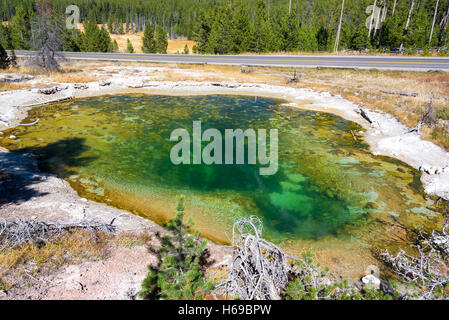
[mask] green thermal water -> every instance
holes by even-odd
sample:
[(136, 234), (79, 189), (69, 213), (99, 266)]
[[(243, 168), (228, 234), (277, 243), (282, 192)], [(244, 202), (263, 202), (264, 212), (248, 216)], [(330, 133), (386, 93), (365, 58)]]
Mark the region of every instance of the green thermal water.
[[(41, 169), (64, 176), (84, 196), (120, 207), (162, 222), (171, 216), (178, 196), (182, 194), (186, 197), (188, 214), (192, 216), (200, 230), (206, 235), (225, 242), (229, 240), (232, 222), (240, 216), (257, 215), (263, 219), (266, 237), (279, 242), (299, 239), (316, 241), (330, 236), (367, 245), (396, 231), (387, 222), (397, 222), (408, 227), (428, 224), (435, 216), (434, 203), (424, 200), (418, 173), (409, 166), (390, 158), (373, 156), (359, 137), (356, 141), (351, 133), (360, 131), (361, 127), (337, 116), (282, 106), (282, 101), (254, 97), (218, 96), (175, 97), (167, 96), (122, 95), (92, 98), (34, 108), (26, 121), (41, 118), (37, 125), (12, 129), (0, 142), (9, 149), (39, 154)], [(170, 150), (175, 143), (169, 140), (171, 131), (181, 127), (192, 133), (192, 121), (201, 121), (203, 131), (213, 127), (224, 133), (224, 129), (279, 129), (279, 171), (273, 176), (260, 176), (258, 165), (173, 165), (170, 160)], [(8, 140), (9, 133), (17, 136), (17, 140)]]

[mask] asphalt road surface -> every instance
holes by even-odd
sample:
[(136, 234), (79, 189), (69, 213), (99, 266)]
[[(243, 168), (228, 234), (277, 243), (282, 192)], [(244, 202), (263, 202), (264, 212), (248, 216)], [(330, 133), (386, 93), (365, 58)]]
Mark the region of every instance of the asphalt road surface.
[[(449, 72), (449, 57), (419, 57), (387, 56), (342, 56), (320, 55), (195, 55), (161, 54), (97, 53), (65, 53), (66, 58), (80, 60), (126, 61), (148, 62), (171, 63), (182, 63), (232, 65), (263, 66), (294, 67), (352, 68), (371, 69), (407, 70), (414, 71), (434, 71), (439, 70)], [(16, 51), (17, 57), (25, 57), (34, 53), (29, 51)]]

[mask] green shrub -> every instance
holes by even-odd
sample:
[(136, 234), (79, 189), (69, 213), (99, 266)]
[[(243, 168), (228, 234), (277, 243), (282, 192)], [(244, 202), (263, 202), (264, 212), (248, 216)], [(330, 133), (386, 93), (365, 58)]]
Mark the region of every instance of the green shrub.
[(438, 118), (445, 120), (449, 120), (449, 107), (447, 107), (437, 110), (436, 114)]
[(169, 300), (202, 299), (209, 292), (213, 289), (213, 285), (205, 279), (202, 266), (206, 252), (205, 248), (207, 244), (205, 240), (199, 241), (197, 231), (192, 235), (189, 233), (192, 229), (193, 223), (190, 219), (186, 224), (183, 223), (184, 211), (184, 206), (183, 199), (181, 199), (176, 210), (176, 217), (163, 226), (171, 233), (162, 237), (159, 233), (155, 234), (160, 246), (155, 247), (150, 245), (149, 251), (158, 257), (157, 265), (148, 265), (149, 272), (144, 280), (142, 284), (142, 288), (139, 294), (142, 299), (155, 300), (160, 299)]

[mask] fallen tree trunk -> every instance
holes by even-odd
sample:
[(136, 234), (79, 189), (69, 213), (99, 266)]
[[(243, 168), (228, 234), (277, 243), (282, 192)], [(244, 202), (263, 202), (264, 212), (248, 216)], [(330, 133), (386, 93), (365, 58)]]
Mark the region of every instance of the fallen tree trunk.
[(64, 90), (68, 88), (67, 86), (65, 87), (54, 86), (54, 87), (47, 88), (43, 88), (38, 90), (39, 93), (47, 95), (51, 95), (63, 90)]
[(415, 92), (400, 91), (390, 90), (381, 90), (381, 92), (389, 94), (393, 94), (405, 96), (411, 96), (415, 97), (419, 94)]
[(68, 100), (74, 99), (74, 96), (66, 96), (68, 97), (64, 97), (51, 100), (46, 101), (33, 104), (18, 106), (21, 107), (33, 107), (47, 104), (52, 103)]
[(93, 221), (67, 222), (69, 223), (56, 222), (25, 221), (20, 219), (14, 221), (10, 221), (3, 219), (0, 220), (0, 250), (17, 247), (29, 241), (34, 243), (39, 242), (53, 241), (61, 236), (66, 232), (72, 232), (78, 230), (85, 230), (93, 235), (97, 232), (116, 235), (116, 226), (113, 225), (115, 218), (109, 223)]
[(38, 123), (40, 119), (38, 117), (38, 119), (30, 123), (24, 124), (20, 124), (17, 126), (30, 126), (34, 125)]

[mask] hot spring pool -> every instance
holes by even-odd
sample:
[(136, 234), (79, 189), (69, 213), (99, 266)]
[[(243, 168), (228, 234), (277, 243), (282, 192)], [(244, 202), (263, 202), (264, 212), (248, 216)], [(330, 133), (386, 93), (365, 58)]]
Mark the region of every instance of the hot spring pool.
[[(283, 101), (258, 97), (236, 96), (175, 96), (119, 95), (83, 99), (34, 108), (25, 123), (40, 117), (38, 125), (12, 129), (0, 139), (0, 144), (8, 149), (23, 152), (32, 152), (39, 156), (41, 170), (55, 173), (64, 178), (83, 196), (128, 210), (160, 223), (172, 217), (178, 197), (182, 194), (186, 199), (186, 213), (194, 219), (196, 227), (208, 238), (225, 243), (230, 242), (232, 222), (242, 216), (257, 215), (264, 221), (264, 236), (294, 251), (306, 248), (326, 252), (361, 252), (373, 247), (390, 247), (405, 241), (404, 230), (408, 228), (430, 227), (440, 221), (433, 202), (425, 199), (417, 171), (398, 160), (372, 155), (362, 139), (354, 139), (353, 134), (363, 130), (359, 125), (330, 114), (303, 110), (281, 105)], [(170, 141), (170, 133), (177, 128), (184, 128), (192, 132), (192, 121), (201, 121), (203, 129), (214, 128), (223, 131), (227, 128), (279, 129), (279, 169), (274, 176), (260, 176), (258, 165), (173, 165), (170, 160), (170, 150), (175, 143)], [(8, 138), (11, 134), (17, 136), (16, 141)]]

